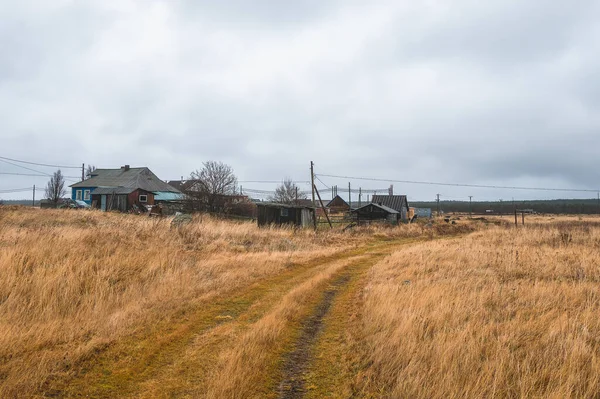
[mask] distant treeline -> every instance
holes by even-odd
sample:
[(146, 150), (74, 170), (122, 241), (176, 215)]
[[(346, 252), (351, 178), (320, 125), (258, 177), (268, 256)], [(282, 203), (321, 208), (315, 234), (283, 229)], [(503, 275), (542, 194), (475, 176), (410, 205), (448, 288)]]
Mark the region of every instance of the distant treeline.
[[(482, 214), (488, 213), (501, 214), (506, 214), (514, 212), (515, 207), (520, 210), (525, 209), (530, 209), (538, 213), (567, 214), (600, 214), (600, 204), (597, 199), (559, 199), (557, 200), (539, 200), (517, 201), (502, 201), (485, 202), (473, 201), (471, 205), (468, 201), (440, 201), (440, 207), (443, 212), (447, 213), (455, 212), (468, 213), (471, 208), (473, 213)], [(429, 208), (436, 212), (438, 204), (434, 201), (428, 202), (410, 201), (410, 207)]]

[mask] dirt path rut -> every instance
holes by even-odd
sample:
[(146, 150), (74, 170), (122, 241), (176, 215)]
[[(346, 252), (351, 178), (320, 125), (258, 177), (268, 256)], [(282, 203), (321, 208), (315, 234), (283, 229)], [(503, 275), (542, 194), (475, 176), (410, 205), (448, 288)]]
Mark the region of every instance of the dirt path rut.
[(306, 390), (306, 382), (304, 376), (308, 368), (312, 355), (312, 351), (319, 334), (323, 327), (323, 320), (329, 311), (333, 301), (339, 289), (349, 282), (350, 276), (347, 274), (342, 274), (333, 281), (324, 293), (321, 301), (316, 308), (314, 313), (303, 323), (300, 337), (296, 344), (295, 348), (287, 357), (284, 364), (284, 377), (279, 387), (279, 397), (283, 399), (289, 399), (302, 398)]

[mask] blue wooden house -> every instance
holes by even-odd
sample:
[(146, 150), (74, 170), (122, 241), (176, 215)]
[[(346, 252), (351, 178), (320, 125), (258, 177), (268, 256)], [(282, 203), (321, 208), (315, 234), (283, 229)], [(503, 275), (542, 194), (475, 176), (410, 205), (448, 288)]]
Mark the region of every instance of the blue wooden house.
[(103, 210), (114, 210), (127, 211), (135, 205), (141, 206), (154, 205), (156, 196), (161, 197), (176, 197), (182, 195), (179, 191), (161, 180), (146, 167), (131, 168), (128, 164), (118, 169), (97, 169), (91, 173), (90, 177), (80, 182), (71, 185), (72, 191), (72, 199), (84, 201), (93, 207)]

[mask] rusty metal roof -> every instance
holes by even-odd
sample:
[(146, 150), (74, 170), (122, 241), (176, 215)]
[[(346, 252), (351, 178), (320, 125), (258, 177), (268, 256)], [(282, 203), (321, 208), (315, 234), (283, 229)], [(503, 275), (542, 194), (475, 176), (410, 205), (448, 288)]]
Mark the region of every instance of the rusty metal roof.
[(371, 203), (379, 204), (393, 209), (397, 211), (401, 211), (404, 207), (408, 212), (408, 203), (406, 195), (373, 195), (371, 199)]

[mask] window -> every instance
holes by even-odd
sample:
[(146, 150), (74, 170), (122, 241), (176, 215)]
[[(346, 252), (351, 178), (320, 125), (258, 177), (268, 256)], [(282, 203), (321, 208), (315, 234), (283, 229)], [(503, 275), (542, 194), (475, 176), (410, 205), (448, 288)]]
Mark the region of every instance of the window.
[(85, 201), (89, 201), (90, 199), (90, 192), (92, 192), (88, 189), (89, 190), (84, 190), (84, 195), (83, 197)]
[(289, 215), (289, 210), (286, 208), (281, 208), (280, 212), (280, 216), (284, 217), (288, 217)]
[(76, 200), (81, 200), (82, 198), (82, 190), (76, 190)]
[(147, 201), (147, 195), (139, 195), (139, 202), (141, 202), (146, 203)]

